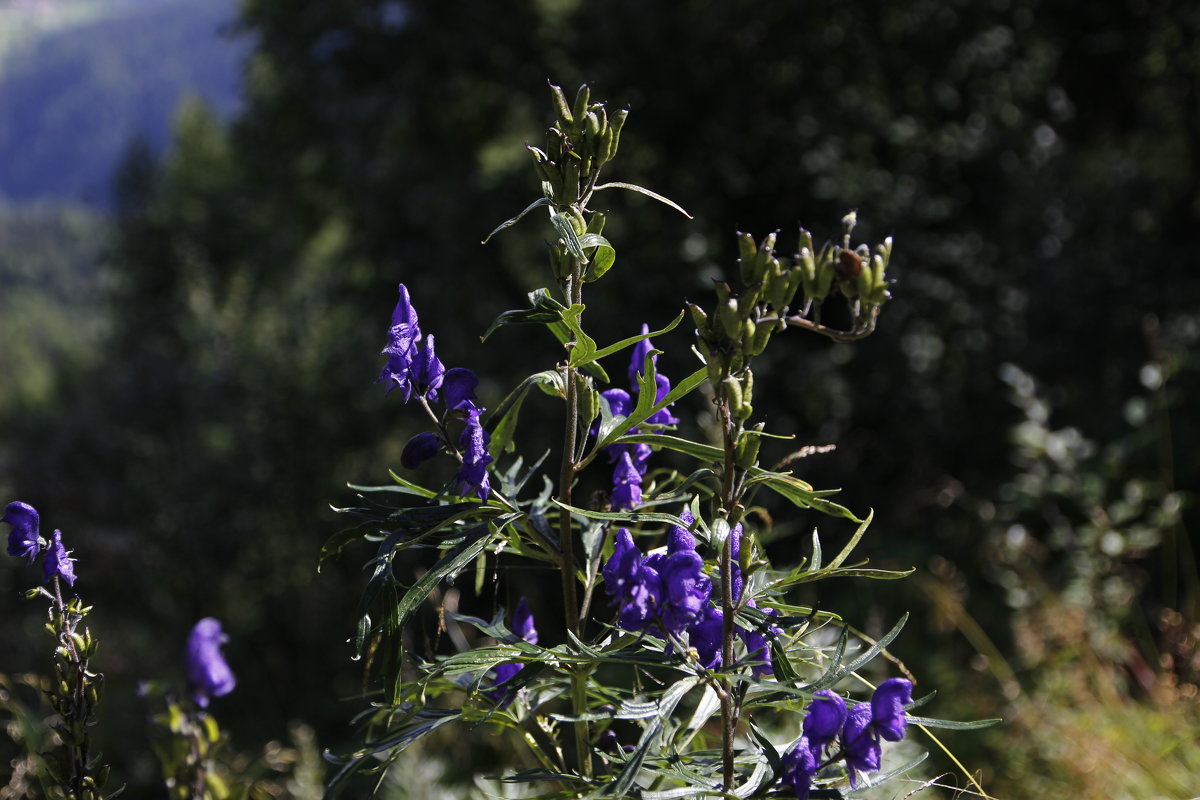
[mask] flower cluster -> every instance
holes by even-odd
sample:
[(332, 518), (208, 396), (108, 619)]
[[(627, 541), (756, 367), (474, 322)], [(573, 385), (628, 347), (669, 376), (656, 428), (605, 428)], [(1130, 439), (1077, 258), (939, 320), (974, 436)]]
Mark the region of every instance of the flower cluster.
[[(517, 662), (509, 662), (497, 666), (494, 671), (494, 679), (492, 688), (486, 693), (496, 702), (502, 704), (510, 702), (512, 694), (504, 685), (523, 669), (524, 664)], [(512, 624), (512, 631), (525, 641), (537, 645), (539, 636), (534, 623), (534, 619), (525, 598), (521, 597), (513, 613)]]
[[(649, 444), (612, 444), (605, 449), (611, 460), (615, 464), (611, 505), (614, 510), (628, 510), (640, 505), (642, 497), (641, 490), (642, 477), (646, 472), (651, 450)], [(650, 354), (655, 350), (648, 337), (634, 346), (627, 373), (631, 393), (619, 388), (608, 389), (600, 394), (613, 416), (629, 416), (636, 404), (635, 396), (640, 393), (640, 379), (646, 366), (647, 357), (655, 364), (658, 356)], [(649, 416), (645, 423), (653, 425), (675, 425), (679, 423), (666, 407)], [(666, 376), (656, 373), (656, 404), (664, 399), (671, 389), (670, 381)], [(642, 324), (642, 335), (649, 333), (649, 326)], [(592, 434), (597, 434), (600, 425), (598, 421), (593, 427)], [(638, 428), (631, 428), (627, 433), (636, 434)]]
[[(894, 742), (904, 738), (907, 727), (907, 717), (904, 707), (912, 699), (912, 683), (905, 679), (893, 678), (884, 681), (874, 692), (870, 701), (848, 708), (843, 698), (830, 690), (815, 692), (802, 725), (802, 736), (784, 756), (781, 781), (790, 786), (800, 800), (808, 798), (813, 778), (822, 767), (837, 760), (844, 760), (852, 788), (856, 785), (858, 773), (874, 772), (880, 768), (881, 739)], [(832, 756), (828, 755), (836, 743), (838, 747)]]
[(185, 659), (187, 684), (196, 705), (206, 709), (211, 698), (226, 695), (235, 688), (236, 680), (221, 651), (221, 646), (228, 642), (228, 636), (224, 634), (221, 624), (217, 619), (209, 617), (200, 620), (193, 628), (188, 638)]
[(40, 553), (43, 557), (43, 579), (48, 583), (57, 577), (73, 587), (76, 578), (73, 565), (75, 561), (62, 543), (62, 532), (56, 529), (48, 541), (40, 536), (40, 516), (32, 506), (19, 500), (8, 504), (0, 520), (12, 526), (9, 536), (7, 550), (10, 556), (27, 559), (32, 564)]
[[(479, 380), (470, 370), (463, 368), (446, 369), (435, 353), (434, 337), (431, 333), (422, 340), (416, 309), (412, 306), (407, 288), (400, 283), (398, 301), (393, 312), (387, 344), (382, 352), (388, 360), (377, 382), (387, 382), (387, 391), (398, 387), (405, 401), (417, 396), (426, 405), (441, 400), (445, 407), (437, 433), (423, 432), (412, 437), (403, 448), (400, 461), (405, 468), (413, 469), (436, 455), (445, 447), (460, 455), (462, 462), (455, 484), (455, 491), (471, 491), (485, 502), (492, 491), (487, 466), (493, 461), (486, 448), (491, 438), (481, 425), (480, 416), (486, 409), (479, 406), (475, 391)], [(466, 425), (453, 446), (443, 426), (449, 416), (462, 421)]]
[[(609, 598), (619, 608), (618, 623), (621, 628), (635, 632), (654, 630), (663, 633), (671, 645), (677, 642), (693, 649), (700, 664), (709, 669), (721, 666), (724, 616), (714, 597), (712, 580), (707, 575), (693, 535), (688, 529), (676, 526), (669, 531), (666, 551), (642, 556), (628, 529), (618, 530), (612, 555), (602, 569)], [(760, 675), (771, 674), (770, 651), (764, 632), (741, 630), (740, 634), (751, 657), (758, 662), (753, 670)], [(735, 602), (740, 598), (744, 582), (737, 562), (741, 530), (738, 525), (731, 533), (734, 563), (731, 578)], [(695, 520), (686, 508), (679, 518), (690, 525)], [(771, 625), (766, 633), (779, 636), (781, 630)]]

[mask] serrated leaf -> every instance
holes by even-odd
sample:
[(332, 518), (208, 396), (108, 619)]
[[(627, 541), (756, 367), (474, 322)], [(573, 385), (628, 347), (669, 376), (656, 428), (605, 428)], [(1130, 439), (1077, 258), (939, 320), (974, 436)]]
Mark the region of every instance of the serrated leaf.
[(532, 203), (516, 216), (503, 222), (494, 229), (480, 242), (485, 245), (495, 234), (515, 224), (531, 211), (540, 206), (550, 204), (552, 201), (547, 197), (542, 197)]
[(598, 191), (611, 188), (618, 188), (636, 192), (642, 194), (666, 205), (676, 210), (689, 219), (693, 217), (681, 207), (673, 201), (653, 191), (635, 184), (623, 182), (611, 182), (594, 187), (593, 191)]

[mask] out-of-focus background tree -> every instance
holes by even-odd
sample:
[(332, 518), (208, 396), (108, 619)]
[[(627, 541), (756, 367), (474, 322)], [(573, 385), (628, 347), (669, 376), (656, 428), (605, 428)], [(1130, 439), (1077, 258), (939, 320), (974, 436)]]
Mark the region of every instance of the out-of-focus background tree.
[[(537, 142), (547, 121), (546, 78), (571, 88), (586, 81), (614, 106), (632, 109), (614, 175), (671, 195), (696, 217), (691, 222), (637, 195), (596, 196), (630, 279), (599, 283), (590, 300), (601, 336), (613, 339), (674, 317), (684, 293), (700, 298), (735, 257), (733, 231), (779, 231), (786, 252), (799, 222), (828, 237), (847, 208), (858, 208), (865, 239), (894, 235), (896, 288), (875, 336), (854, 346), (799, 340), (761, 370), (755, 405), (772, 427), (838, 450), (802, 463), (804, 477), (877, 514), (866, 551), (876, 565), (919, 568), (916, 577), (875, 590), (813, 599), (886, 629), (896, 606), (916, 612), (894, 651), (939, 695), (939, 716), (1005, 716), (1005, 727), (947, 740), (997, 797), (1182, 797), (1200, 793), (1200, 724), (1195, 489), (1200, 472), (1195, 343), (1200, 334), (1200, 6), (1163, 0), (934, 2), (672, 2), (549, 0), (461, 4), (392, 1), (0, 0), (0, 498), (30, 501), (64, 531), (80, 557), (80, 588), (95, 606), (110, 687), (105, 748), (135, 788), (153, 778), (134, 689), (138, 680), (177, 671), (182, 639), (200, 615), (225, 619), (240, 689), (217, 709), (237, 746), (251, 750), (301, 720), (332, 748), (346, 737), (360, 676), (344, 646), (361, 577), (336, 563), (315, 574), (317, 548), (339, 524), (328, 506), (349, 500), (345, 481), (382, 482), (418, 421), (372, 383), (397, 282), (408, 284), (444, 361), (479, 371), (493, 404), (514, 380), (512, 350), (553, 358), (548, 341), (516, 328), (477, 344), (491, 317), (546, 281), (541, 229), (519, 226), (482, 248), (478, 238), (535, 197), (524, 142)], [(4, 600), (3, 671), (37, 669), (39, 624), (15, 599), (24, 577), (0, 571)], [(674, 375), (691, 367), (686, 335), (656, 341)], [(775, 547), (796, 547), (809, 520), (778, 519)]]

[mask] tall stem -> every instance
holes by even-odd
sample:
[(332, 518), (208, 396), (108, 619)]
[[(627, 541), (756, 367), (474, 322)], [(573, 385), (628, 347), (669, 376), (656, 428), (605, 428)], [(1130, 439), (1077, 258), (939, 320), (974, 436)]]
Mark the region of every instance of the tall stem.
[[(717, 401), (722, 423), (725, 458), (721, 487), (722, 512), (729, 526), (729, 532), (720, 553), (720, 569), (722, 593), (723, 630), (722, 641), (722, 665), (726, 668), (733, 663), (733, 648), (736, 629), (735, 620), (735, 599), (733, 593), (733, 539), (736, 520), (735, 474), (736, 464), (736, 429), (730, 410), (728, 397), (723, 388), (719, 392)], [(735, 781), (734, 742), (738, 719), (730, 684), (727, 678), (721, 678), (721, 690), (723, 783), (726, 790), (732, 790)]]
[[(575, 637), (579, 636), (579, 610), (576, 592), (574, 542), (571, 513), (565, 506), (572, 506), (572, 494), (576, 471), (575, 455), (579, 423), (579, 403), (576, 382), (576, 369), (569, 364), (564, 369), (565, 382), (566, 410), (558, 495), (563, 506), (559, 514), (559, 535), (563, 561), (561, 573), (566, 631)], [(578, 721), (573, 724), (577, 759), (582, 775), (591, 777), (591, 759), (586, 721)], [(578, 716), (586, 712), (586, 674), (573, 670), (571, 674), (573, 713)], [(573, 257), (571, 271), (566, 288), (570, 306), (580, 304), (582, 292), (582, 263)]]

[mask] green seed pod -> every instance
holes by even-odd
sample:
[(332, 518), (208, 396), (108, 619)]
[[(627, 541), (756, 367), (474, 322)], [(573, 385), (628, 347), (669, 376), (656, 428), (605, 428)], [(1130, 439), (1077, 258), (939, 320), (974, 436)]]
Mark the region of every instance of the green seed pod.
[[(748, 470), (756, 464), (761, 444), (761, 436), (743, 433), (739, 438), (736, 448), (736, 462), (738, 467), (744, 470)], [(761, 431), (761, 423), (755, 427)]]
[(743, 402), (740, 406), (733, 410), (732, 417), (739, 422), (743, 422), (748, 419), (753, 415), (753, 407), (751, 403), (747, 402)]
[(770, 338), (776, 329), (776, 324), (759, 324), (746, 351), (748, 355), (758, 355), (763, 352)]
[(722, 385), (731, 413), (736, 414), (736, 410), (742, 406), (743, 402), (743, 392), (741, 382), (735, 377), (731, 375), (727, 375), (722, 380)]
[(589, 429), (592, 423), (600, 415), (600, 394), (595, 390), (592, 380), (580, 372), (575, 372), (577, 398), (579, 398), (579, 407), (580, 425), (583, 430)]
[(576, 156), (569, 155), (565, 158), (562, 168), (562, 183), (561, 190), (558, 200), (563, 205), (574, 203), (578, 198), (579, 191), (580, 161)]
[(757, 249), (751, 233), (737, 232), (737, 238), (739, 253), (739, 262), (743, 263), (754, 259), (757, 253)]
[(711, 351), (705, 355), (709, 356), (706, 361), (706, 367), (709, 381), (715, 385), (721, 383), (723, 374), (723, 368), (719, 359), (711, 357)]
[(696, 329), (702, 340), (706, 336), (709, 331), (709, 318), (702, 308), (691, 302), (686, 303), (690, 312)]
[(603, 232), (604, 225), (606, 221), (605, 215), (601, 212), (594, 212), (587, 226), (586, 231), (588, 233), (599, 235)]
[(742, 324), (740, 343), (742, 351), (747, 355), (755, 355), (750, 351), (757, 331), (757, 325), (752, 319), (745, 319)]
[(782, 310), (787, 304), (786, 296), (790, 272), (785, 274), (780, 271), (772, 270), (766, 276), (763, 291), (764, 298), (771, 307), (777, 310)]
[(740, 337), (741, 318), (738, 312), (738, 305), (736, 299), (730, 298), (720, 305), (717, 310), (717, 314), (725, 336), (734, 341), (738, 341)]
[(571, 125), (574, 121), (574, 117), (571, 110), (564, 93), (560, 87), (551, 83), (549, 85), (552, 95), (554, 107), (559, 120), (565, 125)]
[(572, 121), (581, 123), (586, 115), (590, 97), (590, 89), (587, 84), (583, 84), (578, 91), (572, 111)]
[(748, 319), (754, 315), (755, 308), (764, 285), (760, 282), (755, 283), (755, 284), (745, 287), (737, 299), (738, 311), (739, 316), (743, 319)]
[(585, 117), (585, 123), (587, 135), (593, 144), (598, 141), (602, 131), (599, 115), (594, 112), (588, 112)]
[(743, 281), (748, 284), (761, 281), (768, 267), (769, 260), (773, 258), (773, 251), (777, 237), (777, 232), (771, 232), (763, 241), (758, 249), (750, 269), (750, 278)]
[(605, 161), (611, 160), (616, 154), (619, 144), (619, 140), (621, 131), (628, 115), (628, 110), (624, 109), (620, 109), (614, 113), (609, 123), (609, 132), (611, 135), (611, 143), (607, 152)]

